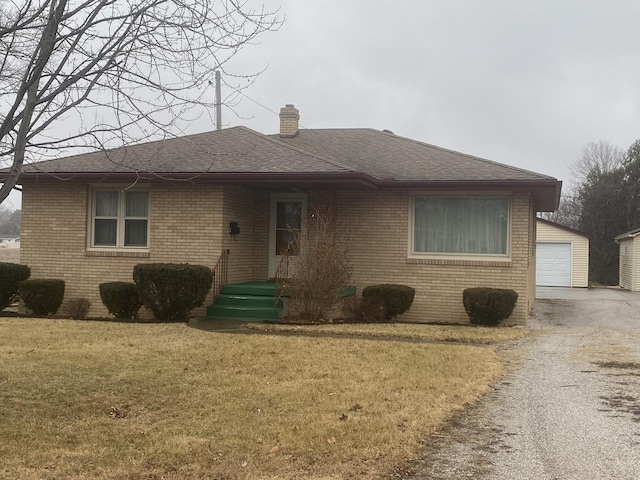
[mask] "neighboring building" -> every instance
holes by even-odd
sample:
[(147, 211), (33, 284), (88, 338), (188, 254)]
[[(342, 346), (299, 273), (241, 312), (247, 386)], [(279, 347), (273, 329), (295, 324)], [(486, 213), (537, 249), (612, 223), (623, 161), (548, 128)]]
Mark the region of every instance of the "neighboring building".
[(619, 265), (619, 284), (622, 288), (633, 291), (640, 291), (640, 229), (636, 229), (615, 237), (615, 241), (620, 244)]
[(588, 287), (589, 259), (589, 235), (559, 224), (538, 218), (537, 223), (536, 248), (536, 286)]
[(15, 236), (11, 235), (13, 236), (0, 236), (0, 248), (15, 249), (19, 249), (20, 247), (20, 238), (19, 236)]
[(31, 266), (32, 278), (62, 278), (67, 282), (66, 298), (85, 297), (92, 302), (90, 315), (107, 315), (99, 299), (98, 284), (107, 281), (131, 281), (132, 266), (141, 262), (185, 262), (212, 266), (228, 250), (228, 282), (264, 280), (274, 277), (293, 227), (304, 231), (307, 220), (317, 213), (328, 217), (341, 235), (349, 238), (349, 250), (353, 264), (353, 282), (359, 290), (370, 284), (397, 283), (416, 287), (415, 304), (399, 319), (420, 322), (469, 322), (462, 305), (462, 292), (466, 287), (485, 286), (515, 289), (520, 296), (510, 322), (524, 324), (535, 297), (536, 212), (556, 210), (562, 182), (550, 177), (372, 129), (298, 129), (299, 112), (289, 104), (280, 111), (280, 134), (266, 135), (240, 127), (41, 162), (26, 166), (22, 175), (22, 262)]

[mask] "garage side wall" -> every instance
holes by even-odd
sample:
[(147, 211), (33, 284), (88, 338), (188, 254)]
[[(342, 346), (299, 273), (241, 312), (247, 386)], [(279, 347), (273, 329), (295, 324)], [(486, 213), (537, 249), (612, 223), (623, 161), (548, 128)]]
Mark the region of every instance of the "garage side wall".
[(632, 262), (633, 270), (633, 278), (632, 291), (640, 291), (640, 265), (637, 264), (640, 260), (640, 236), (633, 237), (633, 258)]
[(571, 262), (572, 262), (571, 271), (572, 278), (571, 283), (571, 287), (588, 287), (589, 242), (588, 237), (542, 222), (538, 222), (537, 227), (537, 243), (566, 243), (571, 244), (572, 255)]
[(633, 273), (634, 255), (634, 238), (628, 238), (620, 241), (619, 270), (619, 283), (620, 287), (630, 290), (634, 290), (634, 277)]

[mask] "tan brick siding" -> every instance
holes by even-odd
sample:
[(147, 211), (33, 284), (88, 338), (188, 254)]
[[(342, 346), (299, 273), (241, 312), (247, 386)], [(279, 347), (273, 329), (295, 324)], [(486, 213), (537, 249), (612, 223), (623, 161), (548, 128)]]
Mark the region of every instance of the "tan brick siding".
[(534, 232), (532, 203), (528, 194), (513, 194), (511, 204), (511, 261), (506, 263), (459, 261), (421, 262), (408, 259), (409, 237), (409, 212), (411, 196), (408, 192), (353, 192), (338, 192), (338, 226), (349, 236), (349, 246), (354, 265), (354, 281), (359, 290), (368, 285), (378, 283), (398, 283), (413, 286), (416, 290), (416, 297), (411, 310), (403, 315), (399, 320), (425, 322), (455, 322), (468, 323), (468, 318), (462, 305), (462, 292), (465, 288), (483, 286), (515, 289), (519, 295), (518, 303), (509, 323), (525, 324), (531, 302), (533, 253)]
[[(65, 300), (82, 297), (89, 299), (92, 304), (90, 316), (106, 316), (107, 312), (99, 297), (98, 283), (112, 281), (132, 281), (132, 272), (134, 264), (146, 262), (172, 262), (198, 264), (213, 267), (221, 251), (223, 233), (220, 227), (222, 215), (222, 189), (217, 186), (197, 186), (178, 183), (161, 185), (153, 184), (148, 186), (150, 193), (150, 242), (148, 254), (137, 254), (101, 253), (87, 252), (87, 224), (89, 189), (87, 185), (68, 183), (23, 185), (23, 210), (21, 236), (21, 263), (31, 266), (33, 278), (60, 278), (66, 281)], [(204, 307), (200, 307), (193, 314), (204, 314)], [(141, 312), (142, 317), (148, 317), (149, 313)]]
[[(131, 281), (133, 265), (143, 262), (186, 262), (213, 267), (223, 249), (229, 249), (229, 281), (265, 280), (268, 274), (268, 260), (270, 193), (265, 190), (226, 186), (172, 184), (150, 184), (150, 246), (148, 254), (134, 256), (102, 255), (86, 251), (89, 186), (70, 183), (24, 185), (21, 261), (31, 266), (34, 278), (63, 278), (67, 283), (66, 299), (85, 297), (92, 302), (91, 316), (106, 316), (107, 312), (100, 300), (97, 284), (108, 281)], [(487, 286), (515, 289), (519, 295), (518, 305), (510, 321), (523, 324), (534, 297), (535, 263), (535, 222), (530, 195), (514, 193), (511, 202), (511, 260), (507, 262), (475, 261), (423, 261), (408, 258), (411, 193), (404, 191), (340, 191), (335, 193), (309, 192), (310, 203), (329, 207), (341, 236), (347, 237), (354, 266), (353, 279), (358, 288), (377, 283), (403, 283), (417, 288), (414, 307), (399, 320), (427, 322), (438, 321), (468, 322), (462, 303), (462, 292), (466, 287)], [(234, 241), (228, 231), (230, 221), (238, 222), (241, 232)], [(205, 314), (203, 307), (194, 311), (195, 316)]]
[(268, 267), (269, 193), (261, 190), (251, 190), (239, 187), (224, 186), (223, 226), (228, 230), (229, 222), (237, 222), (241, 232), (234, 240), (227, 233), (223, 239), (223, 248), (230, 250), (228, 278), (230, 283), (237, 282), (259, 280), (266, 280), (268, 275)]

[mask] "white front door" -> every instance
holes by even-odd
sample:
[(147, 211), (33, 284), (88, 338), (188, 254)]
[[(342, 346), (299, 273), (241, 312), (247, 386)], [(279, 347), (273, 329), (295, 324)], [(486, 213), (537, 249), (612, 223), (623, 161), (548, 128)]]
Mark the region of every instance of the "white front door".
[(307, 194), (295, 193), (272, 193), (271, 198), (269, 248), (269, 278), (273, 278), (285, 252), (289, 254), (289, 269), (288, 276), (291, 276), (295, 267), (295, 258), (298, 254), (296, 239), (305, 234), (307, 205)]

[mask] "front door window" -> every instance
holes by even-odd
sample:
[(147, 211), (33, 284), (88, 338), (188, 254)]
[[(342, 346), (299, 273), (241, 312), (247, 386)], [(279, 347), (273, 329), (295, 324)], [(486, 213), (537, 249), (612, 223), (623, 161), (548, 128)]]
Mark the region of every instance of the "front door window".
[[(290, 257), (299, 257), (299, 251), (300, 245), (298, 240), (305, 235), (305, 219), (307, 208), (307, 195), (302, 193), (272, 193), (271, 198), (269, 244), (269, 278), (274, 277), (278, 268), (283, 261), (283, 256)], [(293, 258), (284, 261), (287, 266), (287, 275), (292, 276), (296, 270), (297, 261)]]
[(275, 255), (280, 255), (287, 254), (297, 256), (299, 247), (297, 240), (301, 234), (302, 220), (302, 203), (294, 201), (278, 201), (276, 207)]

